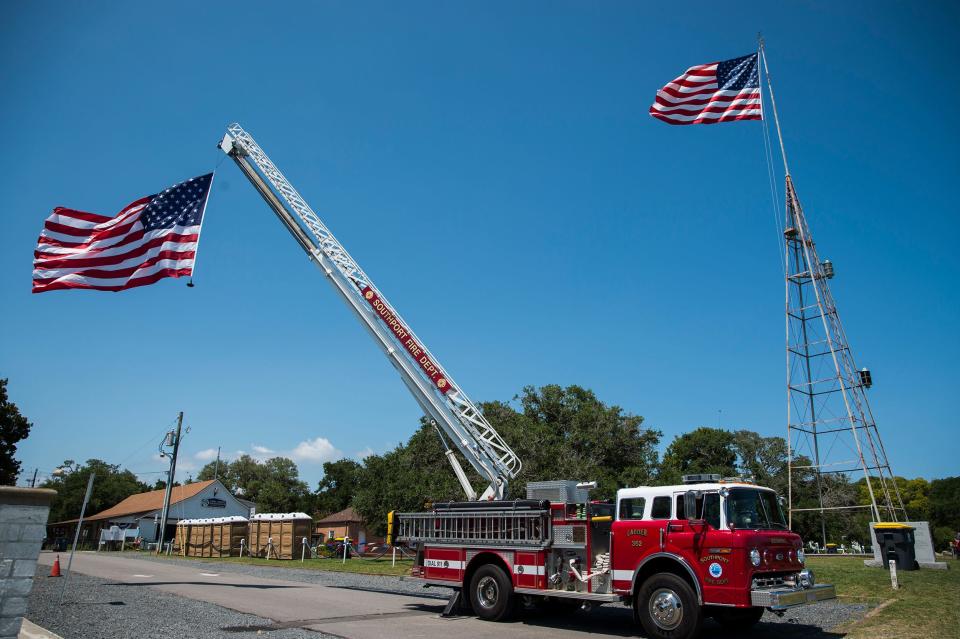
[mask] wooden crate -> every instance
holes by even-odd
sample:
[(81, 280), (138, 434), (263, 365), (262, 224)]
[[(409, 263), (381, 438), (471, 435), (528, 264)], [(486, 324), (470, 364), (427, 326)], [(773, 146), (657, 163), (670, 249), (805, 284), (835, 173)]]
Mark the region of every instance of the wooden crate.
[(178, 524), (175, 530), (174, 551), (178, 553), (182, 556), (186, 556), (188, 545), (190, 530), (190, 520), (181, 520)]
[(304, 513), (269, 513), (254, 515), (249, 522), (247, 546), (251, 556), (274, 559), (300, 559), (304, 545), (301, 541), (305, 538), (309, 541), (312, 529), (312, 519)]
[(241, 545), (240, 541), (247, 537), (248, 521), (240, 516), (216, 518), (183, 520), (177, 525), (177, 546), (182, 556), (209, 558), (217, 558), (235, 556), (240, 554)]

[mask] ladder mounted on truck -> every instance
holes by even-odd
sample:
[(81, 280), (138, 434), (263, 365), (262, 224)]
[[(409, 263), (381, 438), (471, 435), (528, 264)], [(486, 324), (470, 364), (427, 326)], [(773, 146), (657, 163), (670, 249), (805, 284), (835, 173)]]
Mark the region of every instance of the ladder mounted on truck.
[(477, 500), (478, 496), (446, 440), (450, 441), (489, 485), (479, 499), (503, 499), (507, 494), (509, 481), (517, 476), (521, 468), (521, 461), (460, 387), (445, 370), (366, 274), (251, 136), (237, 123), (230, 125), (219, 146), (233, 160), (310, 258), (317, 265), (384, 352), (437, 431), (446, 449), (446, 455), (468, 499)]
[(485, 503), (437, 503), (431, 511), (414, 513), (394, 513), (395, 528), (392, 532), (396, 541), (407, 544), (421, 544), (425, 543), (464, 546), (526, 547), (533, 549), (543, 549), (551, 543), (552, 527), (550, 505), (548, 501), (526, 500)]

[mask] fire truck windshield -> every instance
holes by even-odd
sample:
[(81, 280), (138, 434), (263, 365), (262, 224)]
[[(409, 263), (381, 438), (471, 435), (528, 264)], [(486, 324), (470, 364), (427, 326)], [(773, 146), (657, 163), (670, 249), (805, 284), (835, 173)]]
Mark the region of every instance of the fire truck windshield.
[(750, 529), (787, 529), (784, 516), (776, 495), (773, 491), (750, 488), (731, 488), (726, 498), (726, 512), (728, 525), (733, 528)]

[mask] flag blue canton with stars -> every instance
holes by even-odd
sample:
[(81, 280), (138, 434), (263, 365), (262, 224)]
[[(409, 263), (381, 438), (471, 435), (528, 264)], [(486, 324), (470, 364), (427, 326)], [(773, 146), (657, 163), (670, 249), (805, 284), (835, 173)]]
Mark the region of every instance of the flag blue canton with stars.
[(154, 196), (141, 213), (140, 219), (145, 232), (163, 228), (170, 228), (178, 226), (195, 226), (200, 224), (206, 200), (212, 181), (213, 173), (199, 176), (173, 186)]
[(718, 90), (732, 90), (739, 91), (745, 88), (759, 87), (759, 74), (758, 53), (723, 61), (718, 63), (716, 71)]

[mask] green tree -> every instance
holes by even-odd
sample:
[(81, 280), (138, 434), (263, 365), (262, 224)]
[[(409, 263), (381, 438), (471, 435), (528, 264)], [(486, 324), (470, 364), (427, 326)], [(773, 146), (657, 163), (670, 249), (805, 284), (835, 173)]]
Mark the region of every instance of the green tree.
[(278, 512), (311, 511), (313, 504), (307, 484), (299, 479), (299, 473), (297, 465), (290, 459), (282, 457), (276, 457), (267, 460), (262, 464), (263, 474), (256, 491), (256, 497), (247, 497), (256, 501), (259, 512)]
[(323, 463), (324, 476), (319, 483), (316, 498), (316, 510), (319, 518), (338, 512), (350, 506), (360, 482), (363, 466), (355, 461), (348, 459), (343, 459), (336, 461)]
[(774, 489), (781, 495), (786, 495), (788, 486), (787, 449), (786, 440), (782, 437), (762, 437), (756, 432), (745, 430), (734, 431), (732, 446), (737, 458), (738, 474), (750, 476), (760, 485)]
[(54, 522), (75, 519), (79, 517), (90, 473), (95, 472), (94, 486), (86, 512), (87, 515), (95, 514), (113, 506), (129, 496), (151, 489), (148, 485), (140, 481), (132, 472), (98, 459), (91, 459), (81, 466), (72, 460), (66, 460), (61, 466), (65, 472), (43, 483), (42, 487), (54, 489), (58, 492), (51, 505), (49, 521)]
[(229, 466), (229, 461), (223, 460), (215, 460), (204, 465), (197, 474), (197, 481), (205, 481), (215, 479), (219, 479), (231, 492), (235, 487), (230, 483), (230, 479), (225, 476)]
[[(510, 495), (523, 498), (527, 481), (564, 479), (595, 480), (599, 486), (591, 493), (594, 498), (612, 498), (619, 487), (649, 483), (655, 474), (660, 431), (642, 428), (643, 417), (627, 414), (620, 407), (603, 404), (589, 389), (550, 385), (539, 388), (526, 387), (516, 399), (517, 406), (502, 402), (481, 403), (484, 415), (523, 460), (523, 470), (510, 484)], [(421, 426), (408, 442), (383, 455), (370, 456), (365, 461), (353, 504), (370, 524), (382, 531), (389, 510), (419, 510), (431, 501), (463, 499), (462, 491), (446, 460), (444, 447), (432, 426), (422, 420)], [(481, 487), (484, 483), (466, 462), (462, 462), (474, 487)]]
[(643, 417), (626, 413), (618, 406), (605, 404), (590, 390), (575, 385), (564, 388), (554, 384), (538, 388), (526, 386), (518, 398), (521, 410), (514, 412), (510, 406), (495, 402), (482, 404), (484, 414), (523, 459), (523, 470), (514, 483), (513, 494), (523, 496), (527, 482), (560, 479), (595, 480), (599, 486), (590, 495), (597, 499), (611, 499), (620, 487), (650, 483), (655, 476), (658, 460), (657, 448), (661, 435), (659, 431), (643, 427)]
[[(897, 475), (894, 479), (905, 509), (908, 520), (913, 521), (930, 520), (930, 505), (929, 498), (932, 484), (923, 478), (908, 479)], [(858, 499), (858, 504), (866, 506), (871, 504), (870, 497), (865, 478), (861, 478), (856, 482)], [(884, 500), (881, 484), (875, 478), (871, 483), (878, 505), (882, 507)], [(893, 486), (888, 484), (891, 500), (896, 504), (896, 493)]]
[[(165, 479), (157, 479), (154, 483), (152, 490), (156, 491), (157, 490), (165, 490), (167, 483)], [(173, 486), (176, 487), (181, 485), (181, 483), (177, 481), (174, 481)]]
[(12, 402), (8, 401), (7, 388), (8, 379), (0, 379), (0, 485), (15, 485), (19, 474), (21, 464), (14, 457), (18, 443), (28, 436), (32, 425), (19, 411), (18, 407)]
[(960, 531), (960, 476), (954, 476), (930, 481), (929, 504), (929, 516), (933, 525), (946, 528), (950, 528), (954, 531)]
[(734, 434), (726, 430), (707, 427), (701, 427), (695, 430), (676, 436), (665, 452), (661, 466), (659, 478), (662, 483), (679, 483), (685, 474), (714, 473), (726, 477), (737, 475), (737, 454), (734, 446), (735, 442)]
[[(292, 460), (282, 457), (277, 457), (261, 462), (246, 454), (233, 461), (221, 460), (219, 470), (219, 479), (229, 491), (255, 503), (259, 512), (283, 512), (300, 511), (311, 512), (313, 507), (313, 499), (305, 482), (300, 481), (298, 467)], [(215, 461), (204, 466), (196, 477), (198, 481), (214, 479)]]

